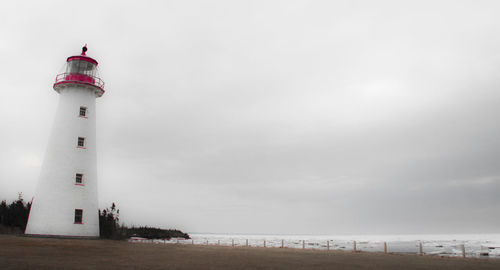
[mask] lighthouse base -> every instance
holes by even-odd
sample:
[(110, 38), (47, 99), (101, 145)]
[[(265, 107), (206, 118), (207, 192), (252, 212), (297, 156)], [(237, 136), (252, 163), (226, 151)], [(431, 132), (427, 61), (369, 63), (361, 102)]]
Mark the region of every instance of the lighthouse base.
[(96, 240), (100, 238), (97, 236), (77, 236), (59, 235), (52, 235), (34, 234), (24, 234), (25, 237), (42, 238), (49, 238), (68, 239), (77, 239)]

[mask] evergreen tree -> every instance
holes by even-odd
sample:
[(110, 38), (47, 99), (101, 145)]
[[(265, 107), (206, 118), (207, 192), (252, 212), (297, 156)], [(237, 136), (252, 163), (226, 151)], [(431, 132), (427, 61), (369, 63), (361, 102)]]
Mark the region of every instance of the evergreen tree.
[(99, 221), (100, 237), (109, 239), (114, 238), (118, 238), (117, 231), (119, 227), (119, 209), (117, 209), (115, 203), (112, 203), (112, 204), (111, 208), (107, 208), (103, 210), (99, 210)]
[(31, 207), (31, 203), (25, 203), (23, 198), (22, 193), (19, 193), (17, 200), (8, 205), (4, 199), (0, 204), (0, 225), (7, 227), (13, 228), (22, 231), (24, 231), (26, 227), (30, 209)]

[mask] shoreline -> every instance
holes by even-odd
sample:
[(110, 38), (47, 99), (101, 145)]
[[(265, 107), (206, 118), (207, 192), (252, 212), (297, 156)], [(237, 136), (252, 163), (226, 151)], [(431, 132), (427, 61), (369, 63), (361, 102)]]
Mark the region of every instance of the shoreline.
[(427, 238), (409, 239), (400, 237), (384, 240), (370, 238), (361, 240), (358, 238), (353, 239), (349, 238), (340, 239), (334, 236), (315, 236), (311, 237), (283, 235), (281, 236), (247, 235), (191, 234), (192, 239), (151, 240), (142, 238), (130, 239), (131, 242), (154, 242), (176, 244), (174, 243), (204, 245), (237, 246), (274, 247), (304, 249), (335, 250), (347, 251), (380, 252), (400, 253), (399, 254), (435, 255), (449, 257), (458, 257), (491, 258), (500, 259), (500, 240), (498, 240), (498, 235), (489, 236), (489, 240), (467, 237), (461, 240), (454, 237), (450, 237), (446, 240), (431, 239)]

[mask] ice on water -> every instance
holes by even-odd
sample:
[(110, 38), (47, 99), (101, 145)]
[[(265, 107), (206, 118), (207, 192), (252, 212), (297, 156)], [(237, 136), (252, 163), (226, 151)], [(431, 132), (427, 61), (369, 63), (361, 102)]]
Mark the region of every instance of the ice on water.
[(488, 256), (500, 258), (500, 234), (461, 234), (429, 235), (346, 235), (339, 236), (331, 235), (257, 235), (235, 234), (201, 234), (195, 233), (191, 234), (192, 240), (181, 240), (174, 239), (165, 242), (170, 243), (178, 243), (205, 245), (246, 246), (248, 241), (248, 246), (263, 247), (265, 242), (266, 247), (277, 247), (294, 248), (343, 250), (352, 251), (355, 240), (357, 250), (368, 252), (384, 252), (384, 242), (387, 243), (388, 252), (397, 253), (412, 253), (414, 254), (419, 252), (419, 243), (422, 243), (423, 252), (430, 255), (453, 256), (462, 256), (462, 249), (461, 245), (464, 245), (468, 257)]

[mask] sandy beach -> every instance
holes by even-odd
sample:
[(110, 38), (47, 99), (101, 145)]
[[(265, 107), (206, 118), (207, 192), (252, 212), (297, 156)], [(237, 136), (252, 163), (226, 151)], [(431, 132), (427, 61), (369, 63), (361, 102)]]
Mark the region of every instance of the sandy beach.
[(404, 269), (500, 269), (500, 260), (491, 259), (457, 258), (444, 258), (429, 256), (366, 253), (362, 252), (357, 253), (337, 251), (304, 250), (272, 248), (208, 246), (190, 245), (138, 243), (130, 243), (122, 241), (98, 240), (50, 239), (4, 235), (0, 235), (0, 269)]

